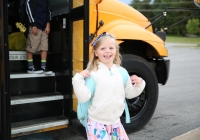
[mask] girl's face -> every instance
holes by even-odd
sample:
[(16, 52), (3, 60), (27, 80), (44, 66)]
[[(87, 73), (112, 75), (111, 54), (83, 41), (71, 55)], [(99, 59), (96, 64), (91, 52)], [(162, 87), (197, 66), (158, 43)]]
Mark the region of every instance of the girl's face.
[(116, 52), (116, 47), (115, 40), (113, 39), (108, 39), (104, 41), (103, 41), (99, 47), (95, 50), (95, 54), (98, 58), (100, 62), (101, 62), (110, 68), (113, 64), (114, 58), (115, 60)]

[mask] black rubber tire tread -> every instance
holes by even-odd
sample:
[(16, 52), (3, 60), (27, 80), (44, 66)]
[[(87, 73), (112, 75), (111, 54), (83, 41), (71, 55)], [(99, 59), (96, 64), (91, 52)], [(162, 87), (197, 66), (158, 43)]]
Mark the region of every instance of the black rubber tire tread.
[(148, 123), (152, 116), (155, 110), (157, 104), (158, 96), (158, 84), (156, 75), (154, 71), (154, 70), (151, 69), (148, 62), (144, 59), (138, 56), (133, 55), (129, 54), (124, 54), (126, 55), (122, 55), (122, 66), (130, 73), (135, 73), (139, 75), (145, 80), (146, 84), (145, 90), (146, 94), (148, 97), (146, 100), (146, 102), (143, 107), (137, 115), (133, 116), (131, 116), (131, 123), (128, 124), (123, 121), (125, 121), (124, 117), (121, 117), (121, 120), (125, 129), (128, 134), (135, 132), (141, 129)]

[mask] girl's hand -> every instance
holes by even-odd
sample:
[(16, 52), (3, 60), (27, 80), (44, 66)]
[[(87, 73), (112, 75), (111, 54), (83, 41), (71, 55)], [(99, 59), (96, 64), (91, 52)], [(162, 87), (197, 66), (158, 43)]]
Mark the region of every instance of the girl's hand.
[(142, 78), (141, 78), (136, 75), (132, 75), (130, 78), (133, 85), (138, 85), (139, 86), (142, 82)]
[(91, 71), (85, 70), (81, 71), (80, 73), (84, 78), (87, 77), (89, 78), (90, 76), (90, 72)]

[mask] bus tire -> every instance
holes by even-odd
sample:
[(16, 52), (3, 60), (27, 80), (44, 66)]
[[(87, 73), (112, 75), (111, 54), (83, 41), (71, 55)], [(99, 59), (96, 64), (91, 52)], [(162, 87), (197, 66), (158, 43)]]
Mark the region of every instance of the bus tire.
[(139, 96), (132, 99), (128, 99), (127, 102), (129, 109), (130, 116), (131, 120), (131, 123), (125, 123), (125, 117), (124, 112), (121, 118), (121, 121), (125, 129), (128, 134), (135, 132), (141, 129), (148, 123), (152, 116), (155, 110), (157, 104), (158, 96), (158, 85), (157, 78), (155, 72), (151, 68), (146, 60), (141, 57), (129, 54), (124, 54), (126, 55), (122, 55), (122, 66), (128, 71), (129, 75), (131, 75), (135, 74), (143, 79), (146, 83), (145, 89), (143, 91)]

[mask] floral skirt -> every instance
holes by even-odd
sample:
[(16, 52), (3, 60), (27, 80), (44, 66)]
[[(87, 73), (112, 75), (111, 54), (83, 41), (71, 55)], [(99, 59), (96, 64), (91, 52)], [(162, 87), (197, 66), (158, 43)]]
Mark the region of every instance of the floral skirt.
[(90, 140), (129, 140), (129, 139), (126, 133), (122, 124), (121, 123), (121, 122), (111, 125), (106, 125), (95, 122), (89, 119), (88, 118), (87, 127), (88, 130), (87, 135), (87, 139)]

